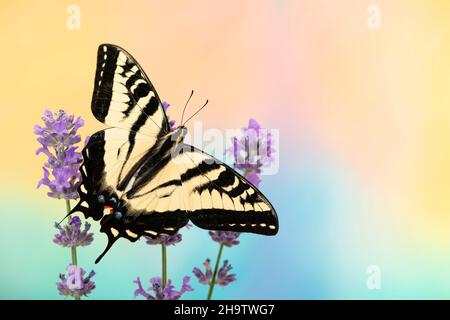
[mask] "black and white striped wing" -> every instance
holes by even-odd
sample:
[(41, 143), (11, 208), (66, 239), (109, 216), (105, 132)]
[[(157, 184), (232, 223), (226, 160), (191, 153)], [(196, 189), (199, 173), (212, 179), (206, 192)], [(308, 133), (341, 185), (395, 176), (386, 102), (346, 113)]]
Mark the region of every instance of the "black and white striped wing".
[[(135, 170), (143, 156), (156, 146), (161, 136), (169, 132), (169, 127), (164, 110), (154, 87), (142, 69), (132, 56), (123, 49), (114, 45), (104, 44), (99, 46), (97, 56), (97, 64), (91, 108), (94, 115), (98, 120), (113, 127), (94, 134), (83, 151), (84, 162), (80, 169), (83, 179), (79, 191), (81, 200), (77, 207), (88, 217), (92, 217), (97, 220), (101, 219), (103, 210), (97, 210), (91, 197), (96, 197), (102, 192), (106, 190), (123, 193), (130, 185), (129, 173)], [(89, 204), (89, 208), (82, 206)]]
[(198, 227), (211, 230), (222, 230), (254, 233), (268, 235), (275, 235), (278, 231), (278, 219), (274, 208), (263, 194), (253, 185), (236, 171), (220, 161), (196, 148), (184, 144), (180, 146), (182, 151), (172, 158), (168, 166), (172, 174), (170, 179), (166, 179), (156, 188), (163, 194), (177, 194), (182, 195), (184, 207), (188, 218)]
[(123, 49), (117, 46), (108, 44), (99, 45), (97, 56), (97, 64), (92, 102), (91, 106), (92, 112), (98, 120), (112, 127), (124, 128), (130, 131), (130, 136), (133, 136), (136, 132), (153, 137), (157, 136), (161, 132), (167, 133), (169, 130), (168, 122), (163, 107), (154, 87), (142, 69), (133, 57)]
[[(127, 205), (123, 208), (124, 218), (117, 221), (104, 214), (105, 205), (109, 205), (108, 200), (113, 197), (117, 199), (125, 197), (132, 187), (140, 181), (137, 175), (144, 159), (150, 154), (155, 154), (161, 137), (169, 132), (169, 124), (160, 100), (154, 87), (142, 69), (132, 56), (123, 49), (114, 45), (105, 44), (99, 46), (97, 56), (97, 65), (91, 109), (95, 117), (100, 121), (112, 127), (98, 132), (91, 136), (88, 144), (83, 150), (83, 164), (80, 168), (83, 179), (78, 191), (80, 196), (80, 200), (71, 212), (82, 212), (86, 218), (91, 217), (96, 220), (100, 220), (102, 226), (101, 231), (108, 235), (108, 249), (117, 238), (124, 237), (134, 242), (142, 235), (143, 225), (151, 226), (152, 235), (171, 231), (164, 229), (164, 224), (156, 225), (135, 218), (142, 215), (142, 212)], [(106, 203), (99, 202), (99, 197), (107, 197)], [(158, 221), (158, 215), (155, 215), (153, 220)], [(174, 224), (182, 226), (183, 221)]]
[[(228, 166), (200, 150), (182, 143), (176, 146), (168, 137), (170, 128), (163, 107), (153, 86), (136, 61), (124, 50), (119, 47), (105, 44), (99, 47), (92, 106), (92, 112), (98, 120), (113, 127), (94, 133), (83, 151), (83, 163), (81, 167), (82, 183), (79, 188), (80, 199), (71, 213), (80, 211), (88, 218), (100, 220), (101, 230), (108, 235), (108, 246), (96, 261), (97, 263), (120, 236), (134, 242), (143, 235), (155, 237), (162, 233), (174, 234), (190, 220), (196, 225), (204, 229), (234, 231), (273, 235), (278, 232), (278, 219), (273, 207), (257, 188)], [(180, 152), (167, 156), (174, 148)]]
[(136, 171), (136, 167), (140, 167), (140, 163), (145, 155), (152, 151), (147, 146), (157, 143), (155, 139), (138, 133), (134, 136), (132, 140), (129, 139), (129, 131), (121, 128), (110, 128), (96, 132), (91, 136), (88, 143), (82, 151), (84, 161), (80, 168), (82, 179), (78, 192), (80, 196), (80, 200), (76, 207), (78, 211), (82, 211), (87, 218), (91, 217), (96, 220), (100, 220), (103, 216), (103, 205), (97, 201), (98, 196), (104, 194), (114, 194), (118, 197), (127, 193), (134, 185), (136, 179), (127, 179), (131, 172)]

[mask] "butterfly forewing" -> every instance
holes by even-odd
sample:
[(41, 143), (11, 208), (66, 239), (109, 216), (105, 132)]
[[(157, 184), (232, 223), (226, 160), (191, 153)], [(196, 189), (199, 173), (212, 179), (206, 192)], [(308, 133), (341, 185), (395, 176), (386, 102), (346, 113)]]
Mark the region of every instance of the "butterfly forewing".
[(127, 129), (130, 133), (137, 132), (153, 136), (157, 136), (160, 131), (164, 132), (168, 132), (169, 126), (160, 100), (154, 87), (142, 69), (132, 56), (123, 49), (113, 45), (105, 44), (99, 46), (97, 57), (97, 65), (91, 109), (95, 117), (100, 121), (113, 127), (119, 127)]

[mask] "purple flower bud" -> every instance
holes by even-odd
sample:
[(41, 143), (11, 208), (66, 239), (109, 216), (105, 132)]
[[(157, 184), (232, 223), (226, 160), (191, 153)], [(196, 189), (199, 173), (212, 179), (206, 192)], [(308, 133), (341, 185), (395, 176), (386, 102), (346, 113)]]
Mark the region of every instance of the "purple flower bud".
[(162, 104), (164, 111), (167, 111), (170, 106), (170, 104), (168, 102), (164, 101), (162, 101)]
[(255, 119), (251, 118), (250, 120), (249, 118), (248, 126), (247, 128), (243, 128), (244, 132), (247, 132), (251, 130), (255, 131), (258, 134), (261, 128), (259, 124)]
[[(176, 126), (176, 121), (174, 120), (170, 120), (169, 118), (169, 126), (171, 130), (174, 130)], [(170, 104), (165, 101), (162, 101), (162, 105), (165, 112), (167, 112), (167, 111), (170, 106)]]
[(70, 221), (69, 224), (79, 228), (81, 225), (81, 220), (78, 216), (74, 216)]

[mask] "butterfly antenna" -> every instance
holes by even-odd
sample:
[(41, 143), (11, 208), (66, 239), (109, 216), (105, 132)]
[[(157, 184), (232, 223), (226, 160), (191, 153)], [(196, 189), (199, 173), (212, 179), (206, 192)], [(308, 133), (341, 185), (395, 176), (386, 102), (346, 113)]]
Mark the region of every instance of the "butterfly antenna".
[(194, 91), (192, 90), (191, 89), (191, 93), (188, 99), (185, 104), (182, 114), (181, 120), (181, 124), (183, 124), (183, 120), (185, 111), (188, 104), (193, 95)]
[(209, 100), (206, 100), (205, 104), (196, 112), (190, 117), (186, 121), (184, 124), (185, 124), (197, 114), (208, 104)]

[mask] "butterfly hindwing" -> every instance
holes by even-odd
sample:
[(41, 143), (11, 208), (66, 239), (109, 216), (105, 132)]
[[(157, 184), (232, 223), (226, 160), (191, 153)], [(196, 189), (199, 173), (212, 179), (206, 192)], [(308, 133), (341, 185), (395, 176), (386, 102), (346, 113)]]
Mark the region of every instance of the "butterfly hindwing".
[(278, 219), (274, 208), (264, 195), (252, 184), (233, 169), (213, 157), (194, 147), (185, 145), (183, 153), (193, 164), (190, 168), (180, 175), (182, 183), (185, 189), (186, 203), (189, 219), (198, 227), (211, 230), (221, 230), (243, 232), (248, 232), (267, 235), (275, 235), (278, 231)]
[[(184, 144), (180, 144), (178, 153), (172, 157), (162, 174), (165, 178), (157, 183), (157, 187), (149, 187), (148, 190), (160, 191), (160, 197), (156, 196), (157, 201), (163, 201), (173, 209), (180, 205), (185, 209), (187, 217), (198, 227), (213, 230), (223, 230), (255, 233), (269, 235), (275, 235), (278, 230), (278, 220), (274, 208), (259, 190), (233, 169), (211, 156), (194, 147)], [(170, 204), (170, 202), (178, 199), (180, 195), (184, 200), (180, 203)], [(130, 199), (130, 203), (134, 205), (135, 199)]]
[(78, 191), (81, 199), (87, 202), (80, 201), (78, 205), (87, 216), (99, 220), (103, 215), (103, 207), (99, 210), (101, 204), (97, 204), (97, 197), (103, 193), (123, 193), (129, 185), (123, 182), (128, 174), (134, 167), (138, 166), (139, 161), (148, 151), (148, 145), (156, 144), (156, 139), (141, 134), (137, 134), (132, 137), (133, 140), (129, 140), (129, 131), (119, 128), (109, 128), (95, 133), (90, 138), (82, 153), (84, 161), (80, 169), (82, 177), (82, 182)]

